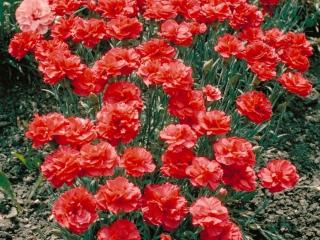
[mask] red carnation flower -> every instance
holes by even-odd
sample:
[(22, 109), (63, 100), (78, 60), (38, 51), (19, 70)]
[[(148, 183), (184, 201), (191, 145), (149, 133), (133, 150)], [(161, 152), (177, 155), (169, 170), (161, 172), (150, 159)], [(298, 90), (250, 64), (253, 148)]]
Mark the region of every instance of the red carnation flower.
[(81, 187), (79, 187), (70, 190), (62, 194), (59, 198), (53, 205), (52, 213), (57, 222), (62, 226), (68, 229), (72, 232), (76, 234), (81, 234), (87, 231), (90, 225), (96, 221), (98, 217), (96, 210), (96, 203), (93, 196), (85, 189)]
[(175, 18), (177, 14), (177, 11), (174, 6), (171, 0), (145, 0), (145, 6), (144, 4), (145, 10), (143, 14), (144, 18), (149, 19), (164, 20), (172, 18)]
[(55, 39), (57, 39), (61, 41), (64, 41), (70, 38), (71, 38), (72, 34), (73, 31), (72, 31), (75, 26), (76, 20), (79, 17), (75, 17), (71, 16), (72, 17), (63, 17), (61, 18), (52, 25), (51, 30), (51, 37)]
[(265, 33), (265, 36), (264, 41), (269, 45), (272, 47), (276, 48), (276, 49), (282, 46), (285, 42), (285, 37), (284, 32), (277, 28), (270, 28), (272, 29), (268, 29)]
[(190, 148), (188, 149), (193, 148), (197, 140), (197, 136), (190, 126), (185, 124), (179, 124), (173, 125), (175, 124), (171, 124), (167, 126), (160, 132), (160, 139), (164, 141), (169, 145), (168, 150), (173, 150), (177, 148), (177, 147)]
[(302, 97), (306, 97), (311, 93), (312, 89), (312, 85), (307, 79), (303, 77), (301, 73), (297, 73), (287, 72), (288, 73), (284, 73), (278, 80), (280, 82), (282, 86), (290, 92), (298, 95)]
[(120, 81), (118, 82), (112, 83), (108, 85), (106, 90), (104, 94), (103, 101), (106, 103), (110, 104), (125, 103), (132, 106), (138, 110), (139, 111), (141, 111), (143, 107), (143, 102), (141, 96), (141, 90), (135, 84), (128, 82), (124, 81)]
[(70, 15), (80, 8), (83, 3), (83, 1), (79, 0), (49, 0), (50, 5), (52, 10), (56, 15), (61, 16), (66, 15)]
[(297, 170), (295, 166), (287, 160), (281, 160), (283, 159), (279, 160), (273, 160), (268, 162), (266, 166), (259, 171), (258, 176), (260, 180), (263, 187), (268, 189), (272, 193), (276, 192), (280, 192), (286, 189), (288, 189), (294, 187), (297, 183), (299, 179), (299, 175), (297, 174)]
[(166, 234), (161, 234), (160, 236), (160, 240), (172, 240), (172, 237), (170, 235)]
[(227, 1), (226, 2), (216, 1), (203, 1), (204, 4), (202, 4), (200, 14), (197, 18), (200, 22), (211, 23), (214, 21), (218, 21), (222, 22), (230, 18), (232, 14), (231, 10)]
[(21, 33), (16, 33), (12, 39), (11, 39), (8, 50), (9, 54), (14, 57), (18, 60), (21, 60), (28, 52), (32, 52), (34, 51), (37, 44), (39, 42), (43, 39), (41, 35), (36, 33), (37, 32), (19, 32)]
[(107, 79), (108, 76), (112, 76), (129, 75), (138, 68), (140, 61), (140, 57), (138, 53), (133, 49), (113, 48), (107, 52), (101, 59), (97, 61), (93, 67), (93, 70), (99, 77)]
[(296, 48), (290, 47), (289, 47), (279, 51), (279, 55), (281, 58), (282, 62), (292, 69), (298, 70), (299, 71), (304, 72), (308, 70), (310, 66), (310, 63), (307, 56), (304, 55), (301, 50)]
[(162, 39), (151, 39), (139, 45), (136, 49), (137, 51), (140, 55), (143, 61), (145, 61), (151, 59), (159, 59), (166, 58), (173, 59), (176, 54), (176, 50)]
[(191, 124), (197, 122), (197, 113), (205, 111), (205, 107), (204, 102), (203, 95), (201, 91), (191, 90), (189, 91), (178, 91), (170, 96), (168, 106), (168, 112), (172, 115), (179, 118), (179, 120), (183, 123)]
[(248, 119), (257, 124), (260, 124), (266, 121), (270, 120), (272, 113), (272, 104), (265, 94), (262, 92), (255, 91), (252, 91), (244, 93), (237, 98), (236, 103), (238, 113), (247, 117)]
[(246, 166), (236, 166), (230, 165), (232, 166), (223, 166), (223, 177), (222, 179), (224, 183), (231, 186), (234, 190), (239, 191), (249, 191), (247, 192), (254, 191), (256, 188), (256, 184), (257, 186), (256, 179), (256, 175), (252, 167)]
[(311, 45), (309, 41), (307, 39), (305, 33), (301, 33), (289, 32), (284, 35), (283, 44), (285, 49), (286, 48), (288, 47), (298, 49), (300, 50), (302, 55), (304, 55), (308, 57), (312, 55), (313, 54), (313, 50)]
[(118, 40), (129, 39), (133, 39), (138, 38), (140, 34), (143, 29), (143, 25), (141, 24), (137, 18), (130, 18), (123, 16), (110, 20), (106, 25), (106, 33), (108, 37), (112, 37), (118, 39)]
[(252, 144), (245, 139), (237, 137), (230, 137), (226, 138), (222, 138), (217, 141), (213, 144), (213, 148), (216, 160), (223, 165), (227, 165), (227, 166), (231, 165), (240, 166), (253, 166), (255, 163), (255, 153), (254, 155)]
[(66, 118), (62, 115), (58, 113), (48, 113), (50, 114), (40, 116), (37, 114), (35, 115), (33, 120), (29, 125), (28, 130), (25, 134), (27, 138), (31, 139), (33, 143), (33, 147), (36, 148), (53, 140), (53, 137), (60, 134), (65, 128), (68, 124), (68, 122)]
[(190, 179), (191, 184), (194, 186), (200, 187), (204, 187), (208, 186), (212, 189), (214, 190), (220, 184), (223, 173), (222, 169), (218, 163), (214, 161), (208, 161), (210, 160), (204, 157), (195, 157), (192, 162), (192, 163), (193, 164), (186, 168), (186, 173)]
[(99, 240), (141, 240), (141, 237), (137, 228), (133, 223), (125, 219), (119, 219), (114, 222), (108, 227), (104, 227), (100, 229), (97, 236)]
[(169, 63), (174, 60), (166, 58), (161, 58), (159, 59), (153, 59), (147, 60), (141, 64), (137, 72), (137, 75), (142, 78), (143, 81), (147, 86), (155, 84), (156, 85), (161, 85), (162, 83), (162, 79), (160, 78), (158, 78), (158, 73), (160, 70), (161, 66), (165, 63)]
[(97, 124), (96, 128), (99, 136), (104, 139), (108, 140), (112, 145), (116, 145), (120, 142), (128, 143), (135, 138), (138, 133), (140, 126), (139, 114), (136, 108), (130, 105), (123, 103), (119, 103), (117, 104), (107, 104), (102, 107), (101, 111), (97, 113)]
[(152, 154), (150, 152), (143, 148), (139, 147), (130, 147), (132, 148), (127, 148), (124, 152), (120, 160), (120, 167), (121, 167), (125, 168), (126, 174), (131, 175), (129, 176), (139, 177), (143, 176), (146, 173), (150, 173), (154, 171), (156, 167), (154, 163), (153, 162)]
[(137, 1), (135, 0), (98, 0), (98, 2), (95, 8), (96, 11), (102, 14), (103, 17), (108, 18), (115, 18), (120, 16), (135, 17), (137, 14), (138, 7), (137, 5)]
[(101, 78), (94, 73), (91, 68), (86, 67), (81, 74), (72, 80), (71, 83), (74, 93), (78, 94), (80, 96), (88, 96), (91, 94), (101, 93), (103, 90), (106, 83), (106, 79)]
[(105, 38), (107, 30), (107, 27), (103, 20), (97, 19), (92, 19), (86, 20), (79, 17), (77, 17), (74, 22), (74, 25), (72, 29), (72, 38), (74, 42), (79, 43), (83, 43), (85, 47), (92, 48), (98, 44), (103, 38)]
[(223, 206), (220, 200), (214, 197), (201, 197), (194, 202), (190, 208), (190, 212), (192, 216), (192, 224), (196, 226), (200, 226), (205, 228), (212, 227), (222, 227), (228, 224), (229, 220), (228, 209), (224, 206)]
[(93, 122), (89, 119), (84, 119), (77, 117), (68, 117), (67, 120), (68, 124), (61, 130), (59, 134), (55, 139), (57, 143), (61, 145), (65, 145), (69, 144), (76, 147), (77, 146), (81, 146), (94, 140), (97, 136)]
[(245, 3), (241, 3), (236, 6), (235, 7), (231, 16), (230, 25), (233, 28), (237, 30), (242, 29), (248, 27), (259, 27), (262, 23), (264, 19), (263, 16), (262, 12), (258, 10), (257, 6), (243, 2)]
[(194, 157), (194, 154), (192, 150), (185, 148), (177, 148), (172, 150), (168, 150), (164, 152), (161, 158), (163, 165), (162, 165), (160, 170), (163, 175), (176, 178), (182, 178), (187, 177), (186, 172), (186, 168), (191, 165), (192, 161)]
[(214, 50), (218, 52), (221, 56), (225, 58), (229, 58), (232, 56), (240, 56), (244, 50), (244, 47), (241, 41), (236, 37), (230, 34), (224, 34), (224, 35), (218, 38), (218, 42), (216, 46), (215, 45)]
[(210, 239), (219, 240), (241, 240), (243, 239), (241, 230), (240, 229), (237, 225), (232, 222), (229, 222), (225, 227), (216, 229), (218, 228), (214, 227), (206, 228), (200, 233), (200, 240), (212, 240)]
[(136, 210), (139, 206), (141, 195), (140, 189), (123, 177), (118, 177), (114, 179), (106, 181), (105, 185), (101, 186), (95, 196), (99, 210), (108, 210), (115, 214), (122, 212), (130, 212)]
[(216, 87), (212, 85), (209, 84), (207, 85), (206, 86), (202, 88), (202, 90), (206, 97), (206, 100), (209, 102), (217, 101), (221, 99), (222, 98), (221, 91)]
[(142, 210), (144, 220), (153, 225), (162, 226), (165, 231), (171, 231), (177, 228), (184, 218), (188, 212), (187, 203), (186, 199), (180, 195), (180, 191), (179, 187), (170, 183), (166, 183), (160, 184), (147, 185), (144, 191), (141, 210)]
[(113, 176), (113, 171), (116, 166), (118, 162), (119, 158), (116, 152), (115, 148), (108, 143), (103, 141), (99, 143), (94, 145), (90, 143), (82, 146), (80, 150), (81, 157), (80, 159), (81, 175), (86, 176)]
[(79, 166), (80, 156), (79, 151), (66, 146), (59, 146), (59, 148), (52, 153), (46, 156), (44, 161), (41, 167), (41, 171), (45, 178), (56, 188), (61, 187), (64, 183), (70, 186), (78, 175), (80, 170)]
[(209, 136), (216, 135), (220, 135), (228, 133), (231, 129), (231, 120), (230, 116), (227, 116), (225, 112), (217, 110), (212, 110), (214, 111), (206, 112), (200, 112), (198, 115), (197, 123), (194, 127), (198, 133), (202, 135), (204, 134)]
[(251, 42), (258, 41), (263, 41), (265, 37), (264, 34), (263, 30), (259, 27), (249, 27), (242, 30), (242, 31), (238, 33), (237, 37), (243, 41)]

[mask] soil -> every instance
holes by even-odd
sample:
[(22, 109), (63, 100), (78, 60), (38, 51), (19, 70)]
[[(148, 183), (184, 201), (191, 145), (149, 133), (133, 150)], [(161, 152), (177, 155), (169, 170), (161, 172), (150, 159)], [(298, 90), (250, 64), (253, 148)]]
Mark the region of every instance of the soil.
[[(254, 221), (246, 226), (246, 232), (250, 232), (248, 239), (264, 240), (283, 239), (316, 240), (320, 239), (320, 177), (319, 173), (320, 151), (320, 109), (314, 106), (303, 104), (298, 106), (292, 105), (281, 126), (280, 133), (289, 134), (270, 143), (264, 155), (265, 160), (282, 157), (290, 159), (298, 166), (301, 179), (296, 189), (273, 195), (260, 190), (250, 203), (245, 205), (244, 209), (247, 216), (254, 216)], [(17, 209), (0, 192), (0, 239), (26, 240), (57, 239), (50, 214), (50, 207), (52, 199), (48, 199), (48, 196), (55, 196), (53, 190), (45, 183), (40, 185), (30, 201), (27, 200), (37, 179), (37, 172), (28, 170), (11, 152), (16, 152), (28, 155), (34, 154), (29, 142), (24, 137), (24, 133), (27, 122), (32, 118), (33, 113), (38, 112), (45, 113), (55, 110), (53, 97), (48, 93), (41, 91), (42, 85), (20, 85), (8, 88), (0, 88), (0, 167), (9, 177), (14, 187), (18, 203), (22, 206), (23, 210), (18, 213)], [(265, 195), (269, 195), (267, 204), (261, 206)]]

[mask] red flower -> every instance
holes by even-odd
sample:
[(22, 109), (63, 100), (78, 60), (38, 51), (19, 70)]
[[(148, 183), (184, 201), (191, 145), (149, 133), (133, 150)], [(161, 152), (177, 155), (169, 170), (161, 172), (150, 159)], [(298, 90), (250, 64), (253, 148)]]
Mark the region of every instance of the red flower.
[(245, 139), (237, 137), (230, 137), (226, 138), (222, 138), (217, 141), (213, 144), (213, 148), (216, 160), (223, 165), (227, 165), (227, 166), (231, 165), (240, 166), (253, 166), (255, 163), (255, 153), (254, 155), (252, 144)]
[(200, 240), (241, 240), (243, 239), (241, 230), (240, 229), (237, 225), (232, 222), (229, 222), (225, 227), (216, 229), (218, 228), (214, 227), (206, 228), (200, 233)]
[(245, 116), (253, 122), (257, 124), (260, 124), (266, 121), (270, 120), (272, 113), (272, 104), (265, 94), (262, 92), (255, 91), (252, 91), (244, 93), (237, 98), (236, 103), (238, 113)]
[(169, 150), (165, 151), (161, 158), (163, 164), (160, 170), (163, 175), (176, 178), (182, 178), (187, 177), (186, 172), (186, 168), (191, 165), (194, 155), (192, 150), (185, 148), (176, 148), (178, 149)]
[(173, 5), (171, 0), (145, 0), (145, 10), (143, 14), (144, 18), (149, 19), (164, 20), (172, 18), (175, 18), (177, 14), (177, 11)]
[(258, 176), (260, 180), (263, 187), (268, 189), (272, 193), (276, 192), (280, 192), (286, 189), (288, 189), (294, 187), (297, 183), (299, 179), (299, 174), (298, 176), (296, 167), (287, 160), (281, 160), (283, 159), (279, 160), (273, 160), (268, 162), (266, 166), (259, 171)]
[(96, 210), (96, 203), (93, 196), (85, 189), (81, 187), (79, 187), (70, 190), (62, 194), (59, 198), (53, 205), (52, 213), (58, 223), (62, 226), (68, 229), (72, 232), (76, 234), (81, 234), (87, 231), (90, 225), (95, 222), (98, 217)]
[(137, 1), (135, 0), (98, 0), (98, 2), (95, 10), (100, 13), (106, 18), (115, 18), (120, 16), (135, 17), (137, 14), (138, 7), (137, 5)]
[(116, 166), (118, 162), (119, 158), (114, 147), (109, 144), (109, 143), (101, 141), (100, 143), (94, 145), (90, 143), (82, 146), (80, 150), (81, 157), (80, 159), (81, 175), (86, 176), (113, 176), (113, 171)]
[(242, 29), (248, 27), (259, 27), (262, 23), (264, 19), (263, 16), (262, 12), (258, 10), (258, 8), (254, 5), (245, 2), (235, 6), (235, 7), (231, 16), (230, 25), (230, 26), (236, 30)]
[(89, 119), (84, 119), (77, 117), (71, 117), (67, 118), (67, 124), (59, 133), (55, 138), (56, 142), (61, 145), (65, 145), (69, 144), (76, 147), (77, 146), (81, 146), (94, 140), (97, 136), (93, 122)]
[(75, 93), (81, 96), (89, 96), (90, 94), (94, 94), (102, 92), (106, 83), (106, 79), (101, 78), (94, 73), (91, 68), (86, 67), (80, 75), (75, 78), (71, 81), (71, 84)]
[(219, 164), (215, 161), (209, 161), (207, 158), (203, 157), (195, 157), (192, 162), (192, 163), (193, 164), (186, 168), (186, 173), (190, 179), (190, 181), (193, 186), (200, 187), (204, 187), (208, 186), (212, 189), (214, 190), (220, 184), (223, 173), (222, 169)]
[(139, 177), (143, 176), (146, 173), (150, 173), (154, 171), (156, 167), (153, 161), (151, 153), (145, 149), (140, 147), (130, 147), (132, 148), (127, 148), (124, 152), (120, 160), (120, 167), (121, 167), (125, 168), (126, 174), (131, 175), (129, 176)]
[(120, 142), (128, 143), (135, 138), (138, 133), (140, 126), (139, 114), (136, 108), (130, 105), (123, 103), (119, 103), (117, 104), (105, 104), (97, 115), (97, 130), (98, 134), (101, 138), (105, 139), (111, 143), (112, 145), (116, 145)]
[(136, 49), (137, 51), (140, 55), (143, 61), (145, 61), (151, 59), (159, 59), (166, 58), (173, 59), (176, 54), (176, 50), (162, 39), (151, 39), (139, 45)]
[(101, 186), (95, 196), (99, 210), (108, 210), (115, 214), (122, 212), (130, 212), (136, 210), (139, 206), (141, 195), (140, 189), (123, 177), (118, 177), (114, 179), (106, 181), (105, 185)]
[(162, 83), (162, 79), (158, 77), (158, 73), (160, 70), (161, 66), (165, 63), (169, 63), (174, 60), (166, 58), (160, 58), (158, 59), (153, 59), (147, 60), (141, 64), (137, 72), (137, 75), (142, 78), (143, 82), (147, 85), (161, 85)]
[(171, 124), (167, 126), (160, 132), (160, 139), (164, 141), (169, 145), (168, 150), (173, 150), (179, 147), (188, 148), (193, 148), (197, 140), (197, 136), (194, 132), (189, 125), (183, 124), (179, 124), (173, 125), (175, 124)]
[(169, 99), (168, 108), (168, 112), (172, 115), (178, 118), (182, 123), (186, 123), (191, 124), (197, 122), (197, 113), (205, 111), (205, 107), (204, 102), (203, 95), (201, 91), (191, 90), (189, 91), (178, 91), (171, 95)]
[(139, 22), (137, 18), (130, 18), (123, 16), (110, 20), (107, 24), (106, 27), (106, 32), (107, 36), (115, 38), (119, 40), (128, 39), (133, 39), (138, 38), (140, 34), (143, 29), (143, 25)]
[(302, 55), (304, 55), (308, 57), (312, 55), (313, 54), (313, 50), (311, 45), (309, 41), (307, 39), (305, 33), (300, 33), (288, 32), (288, 33), (284, 35), (283, 45), (285, 49), (287, 47), (298, 49), (300, 50)]
[(60, 18), (59, 21), (56, 22), (52, 25), (51, 30), (51, 37), (58, 40), (63, 41), (69, 39), (72, 35), (72, 31), (75, 26), (76, 20), (79, 17), (72, 17), (72, 16), (68, 18), (64, 17)]
[(123, 81), (113, 83), (109, 84), (104, 94), (103, 101), (106, 103), (110, 104), (125, 103), (132, 106), (138, 110), (139, 111), (141, 111), (143, 107), (143, 102), (141, 96), (141, 90), (134, 84), (129, 82)]
[(264, 39), (266, 43), (272, 47), (276, 48), (276, 49), (282, 46), (285, 42), (285, 36), (283, 32), (280, 29), (276, 28), (271, 28), (273, 29), (268, 29), (265, 33), (265, 39)]
[(216, 87), (212, 85), (209, 84), (207, 85), (206, 86), (202, 88), (202, 90), (206, 97), (206, 100), (209, 102), (217, 101), (221, 99), (222, 98), (221, 91)]
[(20, 60), (29, 52), (33, 52), (35, 49), (36, 44), (42, 40), (42, 36), (38, 34), (35, 32), (19, 32), (21, 33), (16, 33), (12, 39), (11, 39), (8, 50), (9, 54), (14, 57), (18, 60)]
[(105, 78), (109, 76), (129, 75), (138, 68), (140, 61), (140, 57), (138, 53), (133, 49), (113, 48), (107, 52), (101, 59), (97, 61), (93, 67), (94, 72), (100, 77)]
[(310, 65), (308, 58), (308, 57), (303, 54), (301, 50), (293, 47), (289, 47), (284, 49), (279, 52), (279, 56), (280, 56), (282, 61), (288, 66), (293, 69), (303, 72), (307, 71), (309, 69)]
[(92, 19), (86, 20), (79, 17), (77, 17), (74, 23), (74, 26), (72, 30), (72, 38), (74, 42), (79, 43), (83, 43), (85, 47), (92, 48), (96, 45), (104, 38), (105, 38), (107, 30), (107, 27), (103, 20), (97, 19)]
[(202, 135), (204, 134), (208, 136), (216, 135), (220, 135), (228, 133), (231, 129), (231, 118), (225, 114), (225, 112), (217, 110), (212, 110), (214, 111), (206, 112), (202, 112), (198, 114), (198, 121), (196, 125), (194, 125), (194, 130), (195, 128), (197, 132)]
[(119, 219), (114, 222), (108, 227), (104, 227), (99, 230), (98, 235), (98, 240), (141, 240), (141, 237), (138, 230), (135, 225), (131, 222), (127, 220), (123, 219)]
[(60, 16), (73, 14), (74, 12), (80, 8), (83, 2), (84, 1), (78, 0), (49, 0), (49, 1), (51, 8), (55, 13), (55, 14)]
[(142, 208), (141, 208), (143, 215), (144, 220), (153, 225), (162, 226), (165, 231), (171, 231), (177, 228), (184, 218), (188, 212), (187, 203), (186, 199), (180, 195), (180, 191), (179, 187), (170, 183), (147, 185), (144, 191), (143, 197)]
[(244, 47), (241, 41), (236, 37), (230, 34), (224, 34), (224, 35), (218, 38), (218, 42), (216, 46), (215, 45), (214, 50), (218, 52), (222, 57), (227, 58), (231, 57), (232, 56), (238, 56), (243, 52), (244, 48)]
[(172, 240), (172, 237), (170, 235), (166, 234), (165, 235), (164, 233), (160, 235), (160, 240)]
[(218, 21), (222, 22), (230, 18), (232, 14), (231, 10), (227, 1), (223, 2), (215, 0), (213, 1), (200, 1), (204, 4), (202, 4), (200, 14), (198, 18), (197, 16), (197, 20), (200, 20), (200, 22), (211, 23), (214, 21)]
[(45, 157), (45, 160), (41, 166), (41, 171), (44, 176), (52, 185), (52, 186), (57, 188), (62, 186), (64, 183), (70, 186), (78, 175), (80, 170), (79, 166), (80, 156), (79, 151), (66, 146), (61, 146), (56, 150), (50, 154)]
[(242, 31), (238, 33), (237, 37), (243, 41), (251, 42), (258, 41), (263, 41), (265, 37), (264, 34), (263, 30), (259, 27), (249, 27), (242, 30)]
[(284, 88), (285, 88), (290, 92), (298, 95), (302, 97), (306, 97), (311, 93), (312, 89), (312, 85), (307, 79), (303, 77), (301, 73), (297, 73), (287, 72), (288, 73), (284, 73), (278, 80)]
[(256, 188), (256, 175), (252, 167), (248, 166), (236, 166), (233, 165), (229, 166), (223, 166), (223, 177), (222, 179), (224, 183), (231, 186), (234, 190), (239, 191), (249, 191), (247, 192), (254, 191)]
[(192, 216), (192, 224), (196, 226), (200, 226), (205, 228), (212, 227), (222, 227), (229, 223), (229, 217), (227, 207), (223, 206), (220, 200), (214, 197), (201, 197), (195, 202), (194, 202), (190, 208), (190, 212)]
[(67, 119), (62, 115), (58, 113), (48, 113), (50, 114), (40, 116), (37, 114), (35, 115), (33, 120), (29, 125), (28, 130), (25, 134), (27, 138), (31, 139), (33, 143), (33, 147), (36, 148), (51, 141), (55, 135), (59, 135), (61, 131), (65, 128), (68, 123)]

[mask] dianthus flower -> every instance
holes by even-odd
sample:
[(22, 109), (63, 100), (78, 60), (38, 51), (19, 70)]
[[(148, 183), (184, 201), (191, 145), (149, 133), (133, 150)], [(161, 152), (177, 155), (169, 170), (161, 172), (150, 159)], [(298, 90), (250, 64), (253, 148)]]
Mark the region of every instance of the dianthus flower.
[(231, 117), (226, 115), (226, 113), (222, 111), (216, 110), (211, 110), (213, 111), (205, 112), (200, 112), (197, 117), (197, 123), (193, 126), (197, 133), (201, 135), (205, 135), (209, 136), (216, 135), (220, 135), (228, 133), (231, 129)]
[(59, 135), (65, 128), (68, 124), (68, 122), (66, 118), (62, 115), (58, 113), (48, 113), (50, 114), (40, 116), (37, 114), (35, 115), (33, 120), (29, 125), (28, 130), (26, 133), (26, 137), (32, 140), (33, 145), (34, 149), (53, 140), (54, 136)]
[(112, 145), (116, 145), (121, 142), (127, 143), (134, 139), (138, 133), (140, 127), (139, 114), (136, 108), (130, 105), (123, 103), (116, 104), (105, 104), (97, 115), (97, 127), (96, 127), (98, 134), (101, 138), (105, 139), (111, 143)]
[(171, 18), (175, 18), (177, 15), (177, 11), (173, 5), (171, 0), (145, 0), (145, 10), (143, 14), (144, 18), (149, 19), (162, 20), (166, 20)]
[(306, 97), (311, 93), (312, 89), (312, 85), (309, 81), (309, 80), (303, 77), (301, 73), (297, 73), (287, 72), (280, 76), (280, 78), (278, 80), (282, 86), (290, 92), (298, 95), (302, 97)]
[(299, 174), (298, 176), (296, 167), (287, 160), (279, 159), (281, 160), (273, 160), (268, 162), (266, 166), (259, 171), (258, 176), (260, 180), (263, 187), (268, 189), (269, 191), (273, 193), (278, 192), (294, 187), (297, 183), (299, 179)]
[(186, 148), (190, 149), (193, 148), (197, 140), (197, 136), (190, 126), (185, 124), (179, 124), (173, 125), (175, 124), (170, 124), (165, 127), (160, 133), (160, 139), (164, 141), (169, 145), (168, 150), (173, 150), (180, 147)]
[(204, 187), (208, 186), (210, 188), (214, 190), (220, 184), (223, 173), (222, 169), (219, 164), (215, 161), (211, 161), (208, 159), (204, 157), (195, 157), (192, 162), (192, 163), (193, 164), (186, 168), (186, 173), (189, 178), (192, 185), (198, 187)]
[(232, 222), (229, 222), (227, 225), (222, 228), (218, 228), (214, 227), (205, 228), (200, 234), (200, 240), (243, 240), (242, 233), (240, 229), (237, 225)]
[(143, 29), (143, 25), (139, 21), (137, 18), (130, 18), (123, 16), (110, 20), (106, 25), (106, 32), (107, 36), (111, 38), (115, 38), (119, 40), (128, 39), (135, 39), (139, 37)]
[(172, 240), (172, 237), (170, 235), (166, 234), (161, 234), (160, 236), (160, 240)]
[(150, 173), (154, 171), (156, 167), (154, 163), (153, 162), (152, 154), (148, 151), (145, 149), (141, 147), (132, 147), (126, 149), (121, 157), (119, 164), (119, 166), (124, 168), (126, 172), (126, 174), (132, 176), (136, 177), (140, 177), (144, 175), (146, 173)]
[(224, 184), (230, 185), (234, 190), (239, 191), (248, 191), (246, 192), (254, 191), (256, 188), (257, 183), (256, 182), (256, 175), (252, 167), (248, 166), (238, 166), (234, 165), (226, 166), (222, 165), (223, 167), (223, 175), (222, 179)]
[(179, 187), (170, 183), (166, 183), (160, 184), (147, 185), (144, 191), (141, 210), (142, 210), (144, 220), (153, 225), (162, 226), (164, 230), (169, 231), (176, 229), (181, 222), (182, 222), (188, 211), (188, 204), (186, 200), (180, 193)]
[(80, 8), (83, 3), (83, 1), (81, 0), (49, 0), (51, 8), (55, 14), (61, 16), (66, 15), (70, 15)]
[(248, 119), (257, 124), (261, 124), (266, 121), (270, 120), (270, 119), (272, 115), (272, 104), (265, 94), (262, 92), (254, 91), (252, 91), (244, 93), (237, 98), (236, 103), (237, 110), (240, 115), (245, 115)]
[(240, 40), (236, 37), (230, 34), (224, 34), (224, 35), (218, 38), (218, 42), (214, 49), (216, 51), (224, 58), (228, 58), (232, 56), (238, 56), (244, 51), (244, 47)]
[(230, 137), (226, 138), (222, 138), (217, 141), (213, 144), (213, 147), (215, 158), (220, 164), (228, 166), (230, 165), (239, 166), (253, 166), (256, 160), (252, 145), (250, 142), (245, 139), (237, 137)]
[(112, 19), (121, 16), (131, 17), (135, 17), (137, 14), (138, 7), (137, 5), (137, 1), (135, 0), (98, 0), (95, 9), (97, 12), (101, 13), (103, 17)]
[(243, 41), (249, 42), (260, 41), (264, 41), (265, 38), (263, 30), (262, 31), (261, 27), (247, 27), (249, 28), (242, 29), (242, 31), (237, 34), (237, 37)]
[(113, 176), (113, 171), (116, 166), (118, 162), (119, 158), (116, 151), (114, 147), (106, 142), (102, 141), (97, 144), (93, 144), (89, 143), (81, 147), (80, 152), (81, 155), (79, 164), (81, 169), (81, 175), (84, 176)]
[(46, 156), (44, 161), (41, 167), (41, 171), (44, 176), (52, 185), (52, 186), (57, 188), (62, 186), (64, 184), (71, 185), (78, 174), (80, 170), (79, 166), (80, 156), (79, 151), (66, 146), (61, 146), (52, 153)]
[(134, 223), (130, 222), (129, 220), (123, 219), (119, 219), (112, 223), (110, 226), (106, 227), (102, 227), (99, 231), (97, 236), (98, 240), (141, 240), (141, 237), (139, 232), (137, 228)]
[(103, 102), (110, 104), (125, 103), (132, 106), (138, 110), (139, 111), (141, 111), (143, 107), (143, 102), (141, 96), (141, 92), (140, 88), (135, 85), (134, 83), (123, 81), (117, 81), (119, 82), (112, 83), (108, 85), (103, 98)]
[(79, 17), (61, 17), (58, 21), (54, 22), (54, 23), (51, 27), (51, 36), (53, 39), (57, 39), (61, 41), (64, 41), (72, 37), (73, 29), (74, 28), (77, 21), (75, 20)]
[(229, 5), (227, 1), (222, 1), (215, 0), (211, 1), (202, 1), (204, 4), (201, 5), (201, 9), (199, 15), (200, 16), (195, 16), (194, 12), (192, 15), (197, 18), (197, 22), (198, 21), (206, 23), (211, 23), (215, 21), (219, 21), (222, 22), (228, 19), (232, 16), (232, 13)]
[(52, 213), (57, 222), (62, 226), (68, 229), (72, 232), (76, 234), (81, 234), (87, 231), (90, 225), (96, 221), (99, 215), (96, 212), (96, 204), (93, 196), (85, 188), (79, 187), (70, 190), (62, 194), (59, 198), (53, 205)]
[(178, 178), (182, 178), (187, 177), (186, 170), (187, 167), (191, 165), (194, 158), (195, 157), (193, 151), (189, 149), (185, 148), (178, 148), (170, 150), (166, 150), (163, 154), (161, 158), (163, 164), (162, 165), (160, 170), (163, 175), (170, 177)]
[(68, 124), (61, 130), (59, 134), (55, 139), (58, 144), (62, 145), (66, 145), (68, 144), (77, 147), (77, 146), (81, 146), (94, 140), (97, 136), (93, 122), (89, 119), (85, 119), (77, 117), (68, 117), (67, 120)]
[(229, 220), (229, 217), (227, 208), (222, 204), (220, 200), (214, 197), (202, 197), (198, 199), (191, 205), (190, 210), (190, 212), (192, 216), (192, 224), (196, 226), (200, 226), (205, 228), (212, 227), (222, 227), (228, 224)]
[(49, 4), (47, 0), (23, 0), (17, 9), (15, 15), (21, 31), (26, 32), (34, 31), (40, 34), (45, 34), (48, 30), (50, 24), (54, 21), (54, 16), (50, 8)]
[(28, 52), (32, 52), (35, 50), (36, 44), (42, 40), (42, 36), (35, 32), (19, 32), (21, 33), (16, 33), (12, 39), (11, 39), (8, 50), (9, 54), (14, 57), (18, 60), (21, 60)]
[(202, 88), (202, 92), (203, 92), (205, 96), (207, 101), (210, 102), (217, 101), (221, 99), (222, 98), (221, 91), (216, 87), (212, 85), (209, 84), (207, 85), (206, 86)]
[(139, 206), (141, 195), (140, 189), (123, 177), (118, 177), (112, 180), (107, 180), (105, 184), (99, 188), (98, 192), (96, 193), (95, 198), (97, 202), (98, 208), (101, 210), (106, 210), (110, 211), (115, 214), (122, 212), (130, 212), (136, 210)]

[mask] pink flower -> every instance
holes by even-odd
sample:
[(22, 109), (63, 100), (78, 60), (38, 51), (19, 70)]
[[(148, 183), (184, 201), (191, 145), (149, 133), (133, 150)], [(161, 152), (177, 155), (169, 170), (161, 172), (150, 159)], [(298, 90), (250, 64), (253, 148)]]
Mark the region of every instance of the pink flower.
[(19, 7), (17, 8), (16, 13), (16, 19), (18, 23), (20, 28), (22, 32), (30, 31), (34, 31), (43, 34), (47, 32), (50, 24), (54, 21), (54, 16), (51, 10), (49, 4), (47, 0), (23, 0)]

